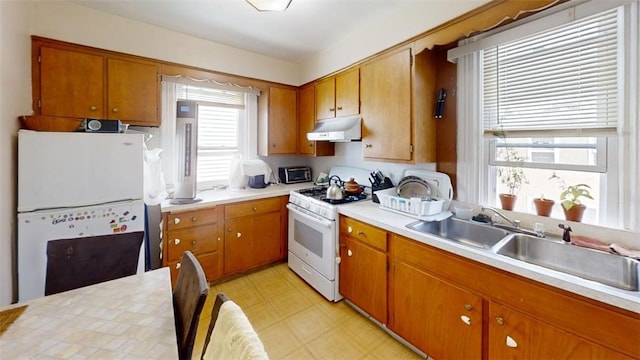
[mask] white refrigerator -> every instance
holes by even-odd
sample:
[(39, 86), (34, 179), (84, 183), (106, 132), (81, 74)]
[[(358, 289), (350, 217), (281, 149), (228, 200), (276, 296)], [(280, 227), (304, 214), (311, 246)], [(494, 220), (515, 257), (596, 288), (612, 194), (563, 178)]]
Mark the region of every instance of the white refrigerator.
[[(62, 264), (81, 253), (88, 242), (81, 239), (91, 239), (98, 242), (87, 259), (72, 265), (58, 265), (72, 280), (97, 271), (89, 266), (109, 268), (104, 272), (118, 273), (137, 272), (143, 272), (145, 267), (144, 237), (145, 223), (143, 196), (143, 136), (139, 134), (60, 132), (43, 132), (20, 130), (18, 136), (18, 230), (17, 242), (18, 262), (18, 286), (19, 302), (43, 296), (48, 288), (57, 281), (59, 277), (52, 267), (57, 261), (47, 260), (57, 256), (58, 263)], [(135, 249), (135, 254), (123, 256), (121, 261), (110, 254), (111, 244), (120, 244), (124, 236), (139, 237), (140, 247)], [(54, 253), (52, 245), (61, 243), (65, 238), (66, 256)], [(83, 286), (71, 283), (71, 288)], [(89, 280), (94, 282), (107, 280)]]

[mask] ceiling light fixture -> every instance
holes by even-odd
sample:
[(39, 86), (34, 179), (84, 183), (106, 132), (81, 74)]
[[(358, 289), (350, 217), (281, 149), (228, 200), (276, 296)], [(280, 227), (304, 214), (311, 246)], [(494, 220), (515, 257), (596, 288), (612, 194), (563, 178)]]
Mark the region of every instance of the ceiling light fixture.
[(288, 8), (292, 0), (245, 0), (250, 4), (258, 11), (283, 11)]

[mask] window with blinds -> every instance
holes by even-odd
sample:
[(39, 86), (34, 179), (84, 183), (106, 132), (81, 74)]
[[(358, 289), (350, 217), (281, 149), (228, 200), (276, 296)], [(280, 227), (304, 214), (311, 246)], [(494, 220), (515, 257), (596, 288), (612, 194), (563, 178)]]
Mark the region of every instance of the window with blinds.
[(623, 13), (621, 6), (571, 23), (503, 44), (484, 49), (482, 58), (483, 82), (483, 124), (485, 135), (492, 135), (497, 131), (506, 136), (530, 137), (565, 136), (587, 136), (615, 134), (620, 114), (618, 100), (620, 96), (621, 78), (622, 17)]
[(193, 100), (198, 102), (198, 146), (197, 183), (223, 181), (228, 179), (231, 161), (240, 154), (240, 128), (242, 113), (245, 107), (244, 93), (212, 88), (199, 87), (183, 84), (176, 84), (176, 94), (178, 99)]

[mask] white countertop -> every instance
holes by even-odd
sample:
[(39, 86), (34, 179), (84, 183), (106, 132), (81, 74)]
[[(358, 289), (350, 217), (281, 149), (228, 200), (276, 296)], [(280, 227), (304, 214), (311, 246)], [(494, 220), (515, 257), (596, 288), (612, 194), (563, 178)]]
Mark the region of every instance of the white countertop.
[(478, 262), (555, 287), (640, 314), (640, 292), (636, 292), (619, 289), (575, 276), (552, 270), (496, 254), (489, 250), (475, 248), (409, 229), (404, 226), (418, 220), (413, 218), (381, 209), (378, 204), (368, 200), (339, 206), (339, 213), (423, 243)]
[[(404, 226), (417, 220), (413, 218), (381, 209), (378, 204), (368, 200), (338, 206), (339, 213), (395, 233), (466, 258), (558, 288), (640, 314), (640, 292), (626, 291), (571, 275), (495, 254), (489, 250), (475, 248), (409, 229)], [(168, 200), (164, 201), (161, 206), (163, 212), (185, 211), (222, 204), (279, 196), (288, 195), (291, 191), (314, 186), (312, 182), (284, 185), (271, 185), (263, 189), (226, 190), (209, 190), (198, 193), (197, 197), (204, 200), (195, 204), (179, 205), (171, 205)]]
[(228, 188), (219, 190), (207, 190), (199, 192), (196, 197), (203, 200), (192, 204), (176, 205), (170, 204), (170, 199), (163, 201), (161, 205), (161, 212), (167, 212), (186, 211), (206, 207), (250, 200), (255, 200), (265, 198), (287, 195), (293, 190), (314, 187), (313, 182), (290, 184), (272, 184), (262, 189), (253, 189), (249, 188), (245, 189), (233, 190)]

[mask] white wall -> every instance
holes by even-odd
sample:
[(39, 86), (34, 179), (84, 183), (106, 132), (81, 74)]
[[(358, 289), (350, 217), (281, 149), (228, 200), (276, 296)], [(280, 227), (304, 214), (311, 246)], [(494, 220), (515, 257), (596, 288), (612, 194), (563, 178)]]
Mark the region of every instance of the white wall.
[(32, 7), (30, 3), (20, 2), (0, 1), (0, 42), (1, 46), (0, 57), (0, 197), (0, 253), (0, 306), (8, 304), (13, 300), (13, 275), (15, 247), (16, 197), (16, 165), (18, 116), (31, 113), (30, 21), (30, 16)]
[(238, 75), (294, 85), (299, 85), (300, 65), (283, 61), (164, 29), (144, 23), (101, 12), (68, 2), (58, 1), (40, 1), (34, 3), (33, 26), (33, 34), (64, 41), (193, 66)]
[(325, 75), (339, 70), (352, 64), (409, 39), (482, 5), (489, 2), (489, 0), (423, 0), (421, 1), (405, 1), (399, 2), (397, 10), (386, 14), (382, 18), (373, 19), (367, 24), (348, 34), (331, 46), (304, 62), (301, 69), (301, 85)]

